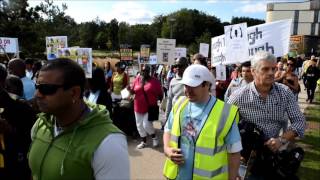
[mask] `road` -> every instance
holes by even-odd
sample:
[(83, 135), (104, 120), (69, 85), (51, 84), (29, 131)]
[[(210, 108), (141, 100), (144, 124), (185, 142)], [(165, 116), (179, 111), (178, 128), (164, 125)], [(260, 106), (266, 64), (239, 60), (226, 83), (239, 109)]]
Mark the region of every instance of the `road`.
[[(157, 130), (157, 134), (161, 139), (160, 145), (156, 149), (151, 147), (152, 142), (150, 137), (148, 140), (148, 147), (143, 149), (139, 149), (139, 150), (135, 148), (140, 141), (136, 139), (129, 138), (128, 141), (130, 161), (131, 175), (131, 179), (146, 179), (151, 180), (164, 179), (162, 172), (163, 167), (165, 159), (165, 157), (163, 153), (162, 132), (160, 129), (160, 122), (153, 122)], [(300, 81), (301, 91), (299, 94), (299, 98), (298, 100), (301, 111), (304, 112), (305, 108), (309, 106), (315, 106), (320, 104), (318, 103), (310, 104), (306, 102), (307, 95), (301, 82)], [(163, 119), (163, 113), (160, 113), (160, 119)], [(317, 124), (318, 128), (320, 128), (319, 124)], [(312, 127), (307, 127), (310, 128)]]
[(159, 121), (155, 122), (154, 123), (156, 130), (157, 134), (160, 140), (160, 145), (156, 148), (152, 148), (152, 141), (151, 137), (147, 139), (149, 140), (147, 141), (148, 145), (149, 146), (143, 149), (136, 149), (137, 144), (139, 144), (140, 140), (129, 138), (128, 139), (128, 147), (129, 149), (130, 163), (131, 179), (137, 180), (138, 179), (155, 180), (160, 179), (164, 179), (162, 175), (162, 171), (165, 159), (165, 157), (163, 153), (162, 140), (162, 132), (160, 129), (161, 126)]

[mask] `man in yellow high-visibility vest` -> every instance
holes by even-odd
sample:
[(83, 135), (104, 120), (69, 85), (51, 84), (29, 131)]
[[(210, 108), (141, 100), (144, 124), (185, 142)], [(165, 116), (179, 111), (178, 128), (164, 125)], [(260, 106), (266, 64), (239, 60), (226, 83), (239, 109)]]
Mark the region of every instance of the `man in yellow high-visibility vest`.
[(225, 103), (209, 94), (211, 85), (214, 81), (214, 77), (206, 67), (202, 65), (195, 64), (190, 66), (185, 71), (181, 83), (184, 84), (185, 96), (180, 97), (173, 107), (165, 127), (165, 131), (163, 136), (164, 148), (164, 152), (167, 157), (163, 172), (165, 177), (169, 179), (236, 179), (238, 176), (238, 171), (240, 163), (240, 152), (242, 148), (240, 136), (237, 124), (239, 117), (237, 106)]

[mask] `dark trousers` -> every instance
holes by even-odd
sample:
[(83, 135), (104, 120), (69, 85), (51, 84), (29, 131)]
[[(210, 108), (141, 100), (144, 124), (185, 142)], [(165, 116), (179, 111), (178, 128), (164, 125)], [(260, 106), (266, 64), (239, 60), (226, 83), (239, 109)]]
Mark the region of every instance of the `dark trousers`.
[(307, 92), (308, 100), (312, 101), (314, 97), (316, 86), (311, 86), (307, 88)]

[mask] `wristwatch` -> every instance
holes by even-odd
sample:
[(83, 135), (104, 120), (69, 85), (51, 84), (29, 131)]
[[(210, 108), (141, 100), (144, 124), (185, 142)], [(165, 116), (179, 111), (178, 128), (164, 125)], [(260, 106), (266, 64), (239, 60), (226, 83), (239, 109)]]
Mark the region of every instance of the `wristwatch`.
[(286, 138), (280, 137), (278, 138), (282, 146), (283, 145), (284, 145), (288, 143), (289, 142)]

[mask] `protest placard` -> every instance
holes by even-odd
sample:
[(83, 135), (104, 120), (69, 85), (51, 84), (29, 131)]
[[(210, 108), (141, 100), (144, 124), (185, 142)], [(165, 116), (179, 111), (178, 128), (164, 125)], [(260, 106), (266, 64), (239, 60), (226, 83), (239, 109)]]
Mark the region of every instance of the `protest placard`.
[(170, 65), (174, 63), (175, 52), (176, 40), (174, 39), (169, 39), (157, 38), (157, 59), (159, 64), (166, 64)]
[(199, 49), (199, 53), (203, 55), (204, 57), (208, 57), (209, 51), (209, 44), (204, 43), (200, 43)]
[[(264, 50), (269, 52), (278, 57), (282, 56), (287, 54), (289, 49), (290, 33), (292, 19), (288, 19), (286, 20), (282, 20), (263, 24), (254, 26), (247, 28), (249, 47), (247, 51), (249, 55), (250, 60), (256, 52), (260, 50)], [(212, 65), (215, 66), (220, 63), (225, 64), (230, 64), (239, 63), (238, 61), (230, 62), (224, 61), (224, 58), (226, 55), (225, 49), (227, 44), (223, 43), (217, 41), (223, 39), (224, 35), (216, 37), (212, 38), (212, 48), (211, 53), (212, 61)], [(213, 50), (216, 49), (217, 51)]]
[(0, 53), (19, 53), (18, 38), (1, 37), (0, 38)]
[(157, 55), (151, 55), (149, 58), (149, 64), (158, 64)]
[(164, 65), (159, 65), (156, 72), (158, 75), (162, 72), (163, 66)]
[(219, 64), (225, 63), (226, 59), (225, 54), (225, 39), (224, 35), (220, 35), (220, 36), (215, 37), (211, 39), (211, 65), (214, 66), (218, 65)]
[(150, 45), (144, 44), (140, 46), (140, 55), (138, 61), (139, 59), (139, 63), (144, 64), (144, 63), (149, 64), (150, 49)]
[(125, 61), (129, 61), (133, 60), (133, 52), (131, 46), (132, 45), (124, 44), (120, 44), (120, 60)]
[(91, 78), (92, 76), (92, 61), (93, 63), (92, 54), (92, 48), (59, 48), (57, 54), (58, 57), (61, 58), (67, 58), (76, 61), (83, 69), (87, 78)]
[(225, 81), (226, 79), (226, 66), (222, 64), (218, 64), (217, 66), (216, 64), (216, 80), (220, 80)]
[(68, 47), (67, 40), (67, 36), (48, 36), (50, 37), (46, 37), (46, 43), (47, 59), (50, 60), (55, 59), (57, 58), (58, 48), (66, 48)]
[(226, 26), (224, 28), (225, 35), (226, 51), (226, 63), (244, 62), (249, 60), (249, 56), (247, 52), (248, 50), (248, 45), (249, 45), (247, 33), (247, 24), (245, 23), (239, 23), (241, 24), (237, 24)]
[(181, 57), (186, 57), (187, 53), (187, 49), (182, 47), (178, 47), (176, 48), (175, 49), (175, 59), (177, 59)]

